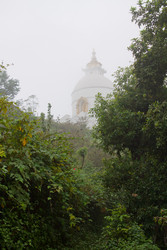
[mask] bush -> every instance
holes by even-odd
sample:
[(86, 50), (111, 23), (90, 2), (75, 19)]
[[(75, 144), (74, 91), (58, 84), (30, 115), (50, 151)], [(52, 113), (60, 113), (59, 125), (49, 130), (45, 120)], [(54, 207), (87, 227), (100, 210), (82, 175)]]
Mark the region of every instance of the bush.
[(72, 235), (88, 216), (87, 208), (88, 198), (82, 191), (75, 177), (73, 159), (70, 145), (67, 138), (62, 134), (43, 132), (40, 128), (40, 124), (38, 120), (30, 114), (22, 112), (14, 104), (9, 102), (4, 99), (0, 99), (0, 212), (1, 216), (0, 220), (1, 224), (0, 231), (0, 244), (3, 249), (23, 249), (27, 248), (32, 249), (50, 248), (62, 249), (62, 245), (69, 245)]
[(140, 226), (133, 222), (129, 214), (127, 214), (125, 207), (124, 207), (120, 205), (111, 211), (111, 215), (105, 216), (106, 224), (103, 229), (102, 236), (101, 240), (102, 244), (100, 249), (108, 249), (119, 250), (117, 249), (123, 250), (127, 249), (127, 250), (131, 249), (144, 250), (142, 249), (158, 250), (159, 248), (153, 244), (151, 240), (147, 239), (143, 231)]

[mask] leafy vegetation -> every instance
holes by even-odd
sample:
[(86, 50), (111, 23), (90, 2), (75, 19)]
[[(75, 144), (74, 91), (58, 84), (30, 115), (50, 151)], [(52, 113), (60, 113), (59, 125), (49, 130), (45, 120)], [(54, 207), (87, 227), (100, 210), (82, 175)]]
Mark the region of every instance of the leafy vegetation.
[[(1, 64), (0, 69), (0, 97), (4, 97), (5, 96), (10, 100), (14, 99), (15, 95), (16, 96), (20, 89), (19, 86), (19, 81), (15, 79), (10, 78), (8, 75), (6, 70), (4, 70), (4, 66), (2, 65)], [(3, 70), (1, 70), (2, 67)]]
[(9, 103), (5, 99), (1, 99), (1, 136), (0, 140), (1, 148), (0, 172), (1, 186), (0, 185), (1, 198), (0, 202), (1, 208), (1, 237), (0, 244), (2, 249), (10, 246), (16, 249), (24, 249), (24, 247), (35, 249), (40, 249), (41, 247), (50, 248), (57, 245), (57, 249), (63, 243), (67, 242), (70, 234), (88, 217), (87, 208), (88, 201), (87, 196), (83, 193), (75, 179), (73, 162), (71, 158), (71, 150), (66, 138), (60, 134), (49, 135), (48, 133), (43, 133), (40, 128), (37, 120), (32, 116), (19, 110), (13, 103)]
[(99, 249), (139, 249), (147, 249), (154, 250), (152, 249), (158, 250), (159, 249), (157, 246), (153, 245), (152, 241), (147, 239), (146, 238), (143, 231), (140, 226), (137, 225), (136, 222), (133, 222), (129, 214), (127, 214), (125, 207), (119, 205), (119, 206), (113, 209), (112, 209), (111, 213), (112, 214), (105, 217), (107, 224), (103, 229), (101, 242), (103, 242), (103, 246)]
[(116, 87), (112, 97), (103, 98), (99, 93), (96, 100), (96, 104), (93, 112), (97, 120), (97, 126), (95, 127), (94, 136), (98, 141), (101, 147), (111, 154), (111, 159), (106, 162), (106, 172), (104, 178), (104, 184), (108, 191), (108, 206), (112, 209), (113, 205), (121, 203), (124, 206), (138, 224), (142, 224), (146, 234), (150, 236), (154, 235), (154, 241), (162, 247), (166, 247), (166, 240), (162, 233), (155, 225), (153, 218), (159, 216), (161, 209), (166, 209), (167, 204), (165, 187), (166, 171), (166, 110), (167, 90), (166, 86), (167, 64), (167, 48), (166, 44), (167, 32), (167, 21), (166, 17), (167, 5), (166, 1), (156, 1), (138, 1), (139, 9), (132, 8), (133, 19), (142, 29), (139, 38), (135, 39), (130, 47), (134, 56), (134, 64), (124, 69), (120, 68), (115, 74), (115, 79)]

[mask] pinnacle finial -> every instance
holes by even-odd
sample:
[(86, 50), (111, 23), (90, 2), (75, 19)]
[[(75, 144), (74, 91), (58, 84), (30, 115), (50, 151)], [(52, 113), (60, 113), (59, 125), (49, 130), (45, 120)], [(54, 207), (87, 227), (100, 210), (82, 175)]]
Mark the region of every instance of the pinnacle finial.
[(96, 53), (94, 49), (93, 48), (92, 55), (92, 60), (97, 60), (96, 57)]

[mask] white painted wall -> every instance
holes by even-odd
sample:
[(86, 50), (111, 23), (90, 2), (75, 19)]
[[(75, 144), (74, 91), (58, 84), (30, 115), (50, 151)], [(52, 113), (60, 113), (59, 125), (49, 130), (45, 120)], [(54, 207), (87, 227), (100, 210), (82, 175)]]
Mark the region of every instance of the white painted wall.
[[(86, 116), (89, 120), (89, 118), (86, 112), (81, 112), (81, 113), (77, 115), (77, 106), (78, 100), (82, 97), (87, 99), (88, 103), (88, 111), (89, 109), (94, 107), (95, 97), (98, 93), (101, 93), (104, 98), (107, 94), (111, 94), (113, 91), (113, 83), (103, 75), (107, 72), (102, 68), (102, 64), (98, 62), (96, 58), (95, 52), (93, 51), (91, 60), (87, 65), (85, 71), (84, 69), (85, 75), (85, 76), (79, 80), (79, 81), (76, 85), (72, 93), (72, 117), (71, 122), (75, 122), (82, 117)], [(93, 118), (90, 118), (90, 120), (91, 121), (87, 123), (92, 125), (88, 126), (91, 127), (95, 120), (91, 120)]]

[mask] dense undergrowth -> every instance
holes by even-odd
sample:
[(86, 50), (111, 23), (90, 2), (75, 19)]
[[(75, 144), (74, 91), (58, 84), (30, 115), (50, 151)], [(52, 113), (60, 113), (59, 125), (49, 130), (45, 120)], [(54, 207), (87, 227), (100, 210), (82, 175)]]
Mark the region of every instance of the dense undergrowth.
[[(0, 114), (1, 122), (0, 130), (1, 134), (0, 141), (0, 218), (1, 225), (0, 228), (0, 241), (1, 249), (95, 249), (122, 249), (119, 247), (145, 244), (153, 247), (151, 242), (146, 239), (142, 230), (136, 223), (132, 223), (129, 216), (123, 207), (116, 208), (113, 211), (108, 203), (108, 194), (104, 182), (106, 174), (106, 169), (102, 166), (93, 166), (92, 158), (85, 154), (84, 166), (76, 148), (83, 146), (86, 140), (88, 146), (94, 151), (94, 147), (91, 140), (88, 142), (86, 134), (90, 133), (85, 127), (85, 136), (80, 136), (81, 144), (70, 145), (68, 136), (54, 131), (54, 121), (49, 130), (43, 126), (39, 120), (31, 114), (23, 112), (11, 102), (9, 102), (4, 98), (0, 98), (0, 104), (1, 110)], [(76, 154), (70, 149), (75, 148)]]
[(79, 227), (89, 216), (87, 209), (89, 202), (88, 195), (84, 194), (79, 184), (76, 180), (74, 172), (74, 166), (71, 149), (67, 139), (61, 134), (50, 134), (49, 131), (44, 133), (40, 127), (40, 122), (32, 116), (19, 110), (13, 103), (8, 102), (4, 99), (0, 99), (0, 104), (1, 110), (0, 114), (1, 126), (0, 128), (1, 132), (0, 143), (1, 147), (0, 156), (0, 182), (1, 180), (0, 189), (1, 222), (0, 233), (0, 244), (2, 249), (25, 249), (23, 248), (35, 249), (56, 247), (67, 244), (75, 228)]

